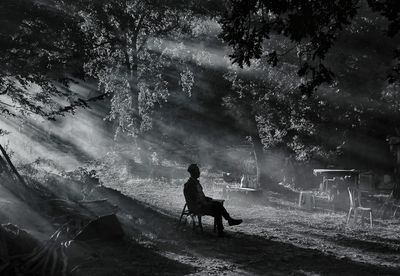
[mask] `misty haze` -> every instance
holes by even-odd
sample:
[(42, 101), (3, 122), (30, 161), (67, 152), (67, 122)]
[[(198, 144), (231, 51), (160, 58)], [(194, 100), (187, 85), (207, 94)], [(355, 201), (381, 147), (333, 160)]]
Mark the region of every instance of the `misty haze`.
[(393, 0), (274, 0), (0, 0), (0, 275), (64, 276), (139, 275), (400, 275), (400, 2)]

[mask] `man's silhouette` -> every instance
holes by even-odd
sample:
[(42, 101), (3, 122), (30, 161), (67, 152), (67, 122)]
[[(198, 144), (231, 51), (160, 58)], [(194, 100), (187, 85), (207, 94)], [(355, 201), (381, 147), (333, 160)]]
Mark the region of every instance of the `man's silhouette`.
[(188, 168), (188, 172), (189, 172), (191, 176), (184, 186), (184, 194), (187, 205), (190, 211), (195, 213), (199, 213), (212, 216), (215, 218), (218, 232), (218, 236), (224, 236), (222, 218), (222, 217), (227, 220), (230, 226), (235, 225), (242, 223), (242, 219), (235, 219), (231, 218), (229, 214), (224, 207), (221, 201), (215, 200), (209, 197), (206, 197), (200, 184), (198, 179), (200, 175), (199, 167), (195, 164), (191, 164)]

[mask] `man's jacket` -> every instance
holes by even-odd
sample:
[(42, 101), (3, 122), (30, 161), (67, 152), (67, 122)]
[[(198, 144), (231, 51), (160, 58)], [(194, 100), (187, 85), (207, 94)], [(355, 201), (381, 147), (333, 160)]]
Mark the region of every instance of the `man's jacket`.
[(184, 195), (188, 208), (191, 212), (200, 213), (202, 212), (209, 201), (210, 198), (206, 197), (203, 191), (203, 189), (198, 180), (194, 178), (190, 177), (188, 181), (185, 183), (184, 188)]

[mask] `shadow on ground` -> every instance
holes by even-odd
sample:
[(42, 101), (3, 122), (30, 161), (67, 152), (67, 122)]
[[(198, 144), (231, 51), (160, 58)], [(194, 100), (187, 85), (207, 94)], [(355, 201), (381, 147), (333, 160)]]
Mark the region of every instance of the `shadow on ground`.
[[(160, 255), (152, 248), (148, 248), (144, 245), (128, 239), (118, 241), (94, 241), (87, 243), (80, 243), (77, 247), (79, 253), (75, 261), (73, 257), (69, 259), (71, 267), (73, 271), (72, 276), (99, 276), (122, 275), (141, 275), (145, 276), (160, 275), (186, 275), (195, 272), (193, 267), (168, 258)], [(86, 255), (86, 261), (82, 261), (82, 255)]]
[[(201, 267), (201, 259), (214, 259), (230, 265), (225, 268), (232, 273), (271, 275), (308, 275), (312, 274), (331, 275), (400, 275), (400, 270), (381, 265), (375, 265), (353, 261), (345, 257), (339, 257), (325, 253), (319, 250), (298, 247), (292, 244), (261, 237), (236, 232), (229, 232), (230, 238), (217, 238), (209, 227), (205, 227), (205, 233), (192, 232), (189, 227), (177, 228), (177, 218), (175, 214), (162, 213), (136, 200), (126, 196), (117, 191), (102, 187), (98, 192), (120, 207), (120, 216), (129, 218), (124, 220), (125, 225), (137, 232), (145, 233), (160, 252), (167, 251), (177, 255), (196, 256), (200, 261), (194, 262), (198, 272), (205, 272), (206, 267)], [(361, 242), (358, 246), (362, 249), (369, 246)], [(347, 242), (341, 240), (337, 242)]]

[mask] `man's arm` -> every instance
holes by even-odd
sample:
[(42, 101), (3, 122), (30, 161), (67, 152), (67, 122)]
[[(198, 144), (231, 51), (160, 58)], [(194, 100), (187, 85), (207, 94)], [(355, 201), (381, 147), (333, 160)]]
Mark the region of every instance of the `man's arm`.
[(190, 185), (186, 185), (184, 191), (187, 202), (188, 200), (191, 203), (193, 203), (197, 201), (197, 191), (195, 186), (188, 184)]

